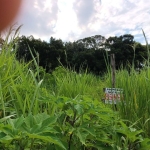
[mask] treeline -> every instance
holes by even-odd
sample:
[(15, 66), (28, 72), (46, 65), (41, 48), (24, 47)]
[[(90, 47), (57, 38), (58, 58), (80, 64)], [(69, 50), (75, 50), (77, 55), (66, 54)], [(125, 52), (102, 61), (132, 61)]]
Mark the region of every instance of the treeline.
[(142, 45), (134, 40), (134, 36), (129, 34), (125, 34), (118, 37), (110, 37), (107, 39), (101, 35), (97, 35), (89, 37), (72, 42), (64, 42), (60, 39), (56, 39), (52, 37), (50, 38), (49, 42), (43, 41), (39, 39), (35, 39), (32, 35), (28, 37), (24, 36), (19, 37), (18, 41), (16, 45), (16, 56), (18, 60), (23, 60), (27, 62), (32, 60), (31, 52), (35, 57), (39, 57), (39, 66), (42, 66), (46, 71), (46, 72), (50, 73), (57, 67), (61, 65), (65, 67), (74, 68), (77, 72), (81, 69), (87, 69), (95, 74), (99, 74), (105, 72), (107, 68), (106, 62), (109, 62), (109, 58), (110, 54), (115, 53), (116, 68), (124, 67), (130, 64), (130, 65), (134, 64), (135, 68), (141, 68), (146, 58), (147, 60), (148, 53), (146, 49), (146, 46)]

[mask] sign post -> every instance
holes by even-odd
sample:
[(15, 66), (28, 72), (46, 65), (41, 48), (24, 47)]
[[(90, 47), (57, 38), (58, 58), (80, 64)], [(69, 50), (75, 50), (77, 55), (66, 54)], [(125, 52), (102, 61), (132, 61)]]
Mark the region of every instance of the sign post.
[(103, 99), (105, 104), (114, 104), (115, 108), (116, 111), (117, 109), (117, 104), (119, 101), (120, 103), (122, 99), (123, 101), (123, 89), (119, 88), (115, 88), (115, 54), (111, 54), (110, 57), (111, 64), (112, 80), (112, 88), (105, 88), (103, 89), (105, 94), (104, 99)]
[(115, 88), (115, 54), (111, 54), (110, 56), (111, 60), (111, 64), (112, 76), (112, 88)]

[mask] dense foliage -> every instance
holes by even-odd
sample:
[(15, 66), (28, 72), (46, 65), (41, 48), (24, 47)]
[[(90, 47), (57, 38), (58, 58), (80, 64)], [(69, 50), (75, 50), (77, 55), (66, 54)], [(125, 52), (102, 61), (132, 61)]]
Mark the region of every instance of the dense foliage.
[(147, 58), (147, 54), (146, 47), (135, 41), (133, 36), (128, 34), (121, 36), (110, 37), (106, 39), (102, 36), (98, 35), (81, 39), (77, 41), (73, 42), (64, 42), (60, 39), (56, 39), (51, 37), (49, 42), (41, 41), (40, 39), (36, 39), (32, 36), (27, 37), (23, 36), (19, 38), (17, 45), (16, 43), (17, 56), (18, 60), (23, 59), (26, 61), (32, 60), (32, 57), (30, 51), (31, 50), (35, 57), (39, 56), (39, 66), (43, 66), (42, 67), (47, 70), (45, 71), (50, 73), (58, 66), (62, 65), (66, 67), (73, 68), (78, 72), (82, 68), (83, 70), (87, 69), (95, 74), (103, 73), (107, 70), (106, 63), (106, 59), (109, 58), (110, 54), (114, 53), (116, 60), (116, 68), (118, 69), (124, 66), (130, 65), (134, 64), (135, 68), (141, 68), (143, 63)]
[[(110, 105), (102, 103), (102, 98), (104, 97), (103, 88), (111, 86), (111, 74), (109, 70), (102, 78), (94, 75), (82, 70), (77, 71), (63, 67), (56, 67), (57, 65), (52, 69), (49, 65), (46, 71), (41, 67), (39, 67), (40, 61), (41, 61), (36, 53), (41, 51), (38, 47), (42, 48), (42, 42), (31, 37), (30, 40), (25, 37), (21, 37), (28, 41), (25, 45), (22, 43), (24, 47), (24, 57), (29, 63), (22, 61), (19, 62), (16, 58), (16, 52), (12, 50), (16, 45), (16, 38), (13, 38), (12, 41), (8, 42), (8, 38), (2, 41), (0, 57), (0, 140), (0, 149), (3, 150), (59, 150), (138, 150), (146, 150), (150, 149), (150, 125), (149, 118), (150, 114), (149, 101), (149, 95), (150, 89), (149, 84), (150, 74), (149, 67), (143, 69), (140, 73), (134, 70), (134, 64), (129, 73), (126, 69), (117, 70), (116, 74), (116, 86), (124, 89), (124, 99), (116, 105), (117, 111), (114, 109), (114, 105)], [(56, 40), (52, 38), (50, 44), (45, 41), (45, 48), (57, 51), (60, 47), (65, 47), (61, 40)], [(82, 44), (79, 40), (79, 45), (87, 45), (87, 41), (90, 41), (93, 51), (98, 51), (93, 43), (93, 40), (86, 38)], [(32, 45), (31, 49), (26, 45), (28, 42)], [(21, 50), (17, 55), (18, 58), (22, 55)], [(29, 41), (35, 41), (34, 45)], [(67, 65), (68, 61), (63, 61)], [(47, 72), (51, 69), (51, 74)], [(59, 53), (54, 53), (58, 56), (59, 56)], [(39, 50), (37, 52), (35, 48)]]
[[(75, 72), (61, 67), (56, 69), (52, 74), (47, 74), (37, 66), (36, 61), (35, 63), (36, 69), (33, 70), (30, 68), (31, 64), (21, 64), (15, 59), (15, 55), (10, 51), (2, 51), (0, 58), (0, 82), (0, 102), (1, 106), (0, 121), (0, 149), (5, 150), (24, 150), (28, 149), (35, 150), (37, 149), (42, 150), (54, 149), (52, 150), (74, 150), (78, 149), (93, 150), (99, 150), (103, 149), (108, 150), (118, 150), (122, 149), (137, 150), (144, 150), (150, 148), (150, 139), (145, 137), (148, 125), (147, 123), (145, 128), (140, 129), (140, 126), (124, 120), (120, 118), (120, 112), (113, 111), (109, 106), (103, 104), (101, 100), (103, 96), (102, 87), (110, 85), (109, 76), (103, 81), (95, 76), (85, 73), (78, 74)], [(38, 77), (41, 71), (43, 72), (43, 76)], [(124, 106), (126, 111), (128, 107)]]

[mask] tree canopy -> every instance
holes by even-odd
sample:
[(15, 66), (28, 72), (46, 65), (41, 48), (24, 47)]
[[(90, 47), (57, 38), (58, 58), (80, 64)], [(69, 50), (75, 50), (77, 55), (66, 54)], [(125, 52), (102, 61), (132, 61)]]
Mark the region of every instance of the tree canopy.
[(60, 39), (56, 39), (52, 37), (50, 38), (49, 42), (43, 41), (36, 39), (32, 36), (27, 36), (29, 37), (23, 36), (19, 37), (18, 42), (16, 48), (16, 56), (19, 60), (24, 59), (22, 60), (28, 61), (32, 60), (31, 51), (35, 57), (39, 54), (39, 65), (43, 67), (47, 71), (45, 72), (50, 72), (60, 65), (73, 68), (77, 71), (81, 69), (87, 69), (95, 74), (99, 74), (105, 72), (107, 68), (106, 63), (106, 58), (110, 56), (111, 53), (115, 54), (116, 62), (116, 67), (118, 70), (121, 66), (125, 67), (128, 64), (132, 65), (133, 64), (137, 67), (139, 67), (139, 64), (144, 62), (145, 59), (147, 59), (147, 55), (146, 46), (134, 41), (134, 36), (129, 34), (125, 34), (118, 37), (117, 36), (106, 38), (100, 35), (93, 36), (84, 38), (73, 42), (64, 42)]

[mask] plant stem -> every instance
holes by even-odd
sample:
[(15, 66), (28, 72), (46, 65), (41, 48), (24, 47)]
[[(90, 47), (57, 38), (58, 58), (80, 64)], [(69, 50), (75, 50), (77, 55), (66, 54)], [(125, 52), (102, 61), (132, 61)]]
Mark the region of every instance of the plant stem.
[(73, 133), (71, 133), (69, 138), (68, 149), (69, 150), (70, 150), (71, 146), (71, 142)]
[[(73, 134), (74, 133), (71, 133), (69, 138), (68, 149), (69, 150), (70, 150), (71, 146), (71, 142)], [(71, 124), (74, 128), (74, 125), (76, 121), (76, 112), (74, 112), (74, 115), (73, 120)]]
[(30, 150), (33, 150), (33, 146), (35, 139), (32, 139), (31, 146), (30, 145)]

